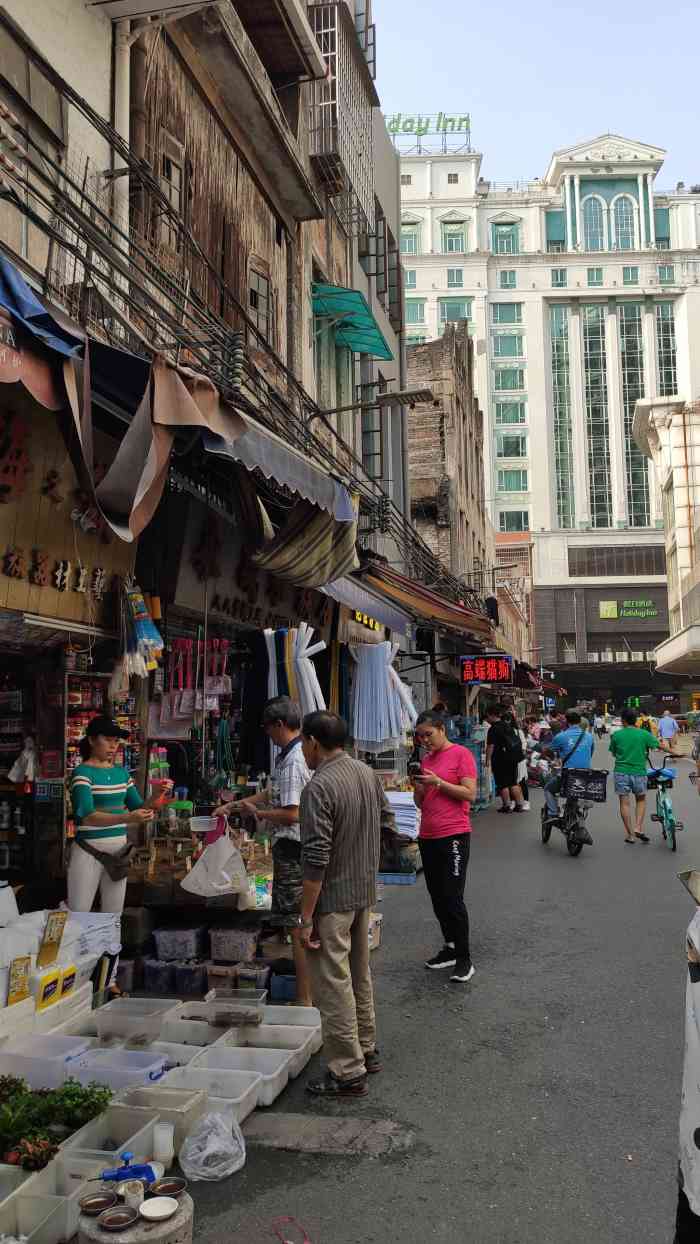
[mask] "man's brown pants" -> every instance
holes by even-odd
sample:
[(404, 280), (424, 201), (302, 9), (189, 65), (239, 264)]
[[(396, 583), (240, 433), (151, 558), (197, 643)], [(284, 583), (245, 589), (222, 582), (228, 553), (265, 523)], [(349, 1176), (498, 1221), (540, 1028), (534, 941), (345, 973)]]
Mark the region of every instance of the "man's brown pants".
[(374, 1051), (376, 1042), (375, 1014), (369, 960), (369, 928), (370, 908), (345, 912), (322, 914), (316, 921), (321, 948), (308, 954), (314, 1002), (321, 1014), (325, 1057), (330, 1071), (338, 1080), (353, 1080), (365, 1075), (364, 1055)]

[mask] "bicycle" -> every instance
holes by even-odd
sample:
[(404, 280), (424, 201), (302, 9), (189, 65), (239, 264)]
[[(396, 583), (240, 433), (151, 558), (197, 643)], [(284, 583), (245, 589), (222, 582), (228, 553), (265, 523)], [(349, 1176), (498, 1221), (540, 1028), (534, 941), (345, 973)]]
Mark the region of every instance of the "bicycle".
[(672, 789), (674, 780), (676, 776), (676, 770), (668, 766), (664, 766), (660, 768), (650, 767), (647, 772), (647, 789), (656, 791), (656, 812), (651, 815), (651, 820), (661, 825), (663, 838), (671, 851), (676, 853), (677, 847), (676, 834), (684, 829), (684, 824), (676, 818), (674, 811), (671, 798), (668, 792)]

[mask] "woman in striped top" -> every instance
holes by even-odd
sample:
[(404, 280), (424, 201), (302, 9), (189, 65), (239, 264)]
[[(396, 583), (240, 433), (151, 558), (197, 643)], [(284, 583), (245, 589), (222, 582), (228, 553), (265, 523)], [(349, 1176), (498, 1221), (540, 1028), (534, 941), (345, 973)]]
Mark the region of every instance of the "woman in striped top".
[(128, 825), (137, 825), (154, 818), (150, 802), (144, 802), (126, 769), (113, 763), (120, 740), (129, 736), (110, 717), (103, 715), (92, 719), (80, 744), (83, 763), (75, 768), (72, 779), (72, 803), (78, 829), (72, 850), (68, 872), (68, 907), (74, 911), (91, 911), (99, 887), (102, 912), (122, 912), (127, 880), (112, 881), (100, 860), (80, 847), (83, 842), (105, 854), (118, 854), (127, 844)]

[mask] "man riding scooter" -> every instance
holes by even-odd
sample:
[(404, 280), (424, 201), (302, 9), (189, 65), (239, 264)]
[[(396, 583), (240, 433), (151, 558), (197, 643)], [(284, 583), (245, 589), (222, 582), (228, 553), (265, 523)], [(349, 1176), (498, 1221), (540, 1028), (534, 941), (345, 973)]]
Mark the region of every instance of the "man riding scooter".
[[(581, 724), (581, 716), (576, 710), (568, 710), (566, 714), (567, 728), (557, 733), (548, 747), (543, 749), (543, 753), (561, 760), (560, 772), (545, 785), (544, 790), (547, 815), (545, 824), (557, 824), (560, 818), (559, 793), (561, 786), (561, 771), (566, 768), (590, 769), (594, 747), (594, 740), (591, 733)], [(580, 824), (578, 834), (580, 839), (591, 846), (593, 840), (585, 825)]]

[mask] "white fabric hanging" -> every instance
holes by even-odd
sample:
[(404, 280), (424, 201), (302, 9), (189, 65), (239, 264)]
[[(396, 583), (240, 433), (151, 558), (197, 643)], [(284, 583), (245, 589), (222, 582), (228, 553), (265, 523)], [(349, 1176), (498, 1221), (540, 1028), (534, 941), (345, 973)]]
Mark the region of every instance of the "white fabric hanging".
[(399, 748), (404, 729), (404, 715), (410, 716), (407, 700), (398, 677), (391, 665), (399, 649), (399, 643), (384, 641), (378, 644), (350, 644), (350, 652), (357, 664), (351, 696), (351, 732), (356, 745), (364, 751), (378, 752)]
[(322, 692), (312, 658), (327, 647), (324, 641), (311, 642), (315, 630), (307, 623), (302, 621), (294, 634), (294, 667), (297, 681), (300, 703), (303, 714), (327, 708)]
[[(263, 632), (268, 654), (268, 699), (275, 698), (278, 694), (277, 658), (276, 654), (275, 637), (276, 632), (270, 628), (266, 628)], [(270, 772), (273, 772), (280, 749), (270, 740), (269, 744), (270, 760)]]

